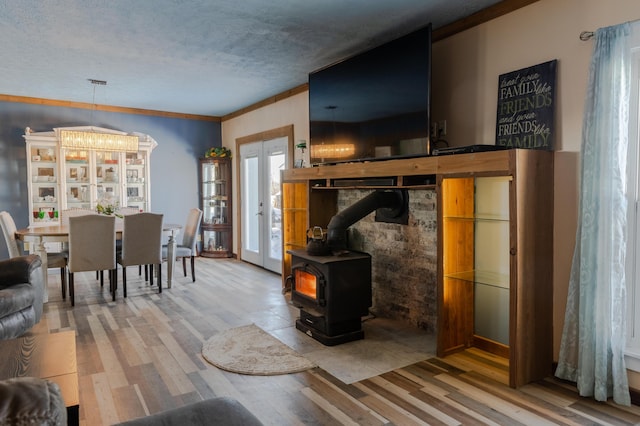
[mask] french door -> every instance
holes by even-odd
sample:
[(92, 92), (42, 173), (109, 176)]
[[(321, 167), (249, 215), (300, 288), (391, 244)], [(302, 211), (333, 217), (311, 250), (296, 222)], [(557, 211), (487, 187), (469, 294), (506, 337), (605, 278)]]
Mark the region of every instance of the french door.
[(241, 259), (281, 274), (282, 248), (282, 224), (280, 182), (280, 170), (286, 168), (288, 140), (285, 136), (267, 141), (248, 143), (240, 145), (241, 208)]

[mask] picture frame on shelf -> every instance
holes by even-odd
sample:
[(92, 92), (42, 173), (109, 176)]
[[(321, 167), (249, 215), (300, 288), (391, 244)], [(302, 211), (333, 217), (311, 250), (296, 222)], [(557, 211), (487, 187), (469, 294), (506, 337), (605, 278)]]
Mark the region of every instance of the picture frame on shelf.
[(38, 170), (38, 176), (51, 177), (55, 176), (55, 171), (53, 167), (40, 167), (36, 170)]
[(69, 190), (69, 194), (71, 195), (71, 199), (78, 200), (79, 198), (79, 188), (77, 187), (70, 187)]
[(55, 197), (55, 188), (53, 187), (41, 187), (39, 188), (38, 189), (38, 195), (40, 199), (44, 199), (47, 197)]
[(55, 161), (55, 157), (54, 150), (49, 148), (44, 148), (46, 149), (38, 149), (38, 157), (41, 159), (38, 161), (46, 161), (48, 162)]

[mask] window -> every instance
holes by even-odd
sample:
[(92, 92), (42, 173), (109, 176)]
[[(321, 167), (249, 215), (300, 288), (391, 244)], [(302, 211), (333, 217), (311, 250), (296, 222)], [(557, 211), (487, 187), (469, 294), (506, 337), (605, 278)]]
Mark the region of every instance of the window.
[(628, 369), (640, 372), (640, 204), (640, 70), (640, 41), (637, 36), (632, 44), (632, 54), (629, 107), (629, 153), (627, 190), (629, 195), (628, 200), (628, 230), (627, 234), (628, 244), (626, 264), (627, 297), (628, 301), (627, 310), (627, 347), (625, 353), (625, 362)]

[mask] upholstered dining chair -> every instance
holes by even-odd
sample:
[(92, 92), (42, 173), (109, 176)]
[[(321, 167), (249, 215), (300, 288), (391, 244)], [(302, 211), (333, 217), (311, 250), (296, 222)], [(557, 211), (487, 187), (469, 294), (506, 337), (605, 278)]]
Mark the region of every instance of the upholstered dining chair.
[(60, 215), (61, 225), (69, 225), (69, 218), (72, 217), (81, 216), (91, 214), (98, 214), (95, 210), (84, 208), (68, 208), (70, 209), (61, 210)]
[(72, 307), (75, 303), (74, 276), (75, 272), (94, 271), (109, 271), (112, 294), (115, 294), (116, 276), (115, 241), (116, 237), (115, 228), (115, 217), (103, 215), (92, 214), (72, 217), (69, 218), (69, 256), (68, 260), (69, 280), (69, 293)]
[[(14, 219), (12, 217), (9, 212), (3, 211), (0, 214), (0, 223), (9, 254), (10, 259), (24, 255), (24, 251), (21, 242), (16, 239), (15, 234), (17, 230)], [(60, 268), (61, 277), (62, 295), (64, 300), (66, 297), (66, 273), (65, 269), (67, 265), (67, 261), (66, 254), (62, 253), (55, 253), (47, 253), (47, 263), (49, 268)]]
[(142, 211), (137, 207), (121, 207), (116, 210), (116, 215), (126, 216), (128, 215), (140, 213)]
[(163, 215), (149, 212), (123, 216), (122, 251), (117, 254), (117, 262), (122, 266), (123, 288), (123, 296), (127, 298), (126, 267), (131, 266), (149, 265), (150, 269), (149, 276), (150, 284), (153, 285), (153, 266), (157, 265), (157, 278), (159, 293), (162, 292), (161, 270), (162, 256), (162, 239)]
[[(192, 208), (189, 212), (185, 226), (183, 229), (183, 239), (181, 244), (177, 244), (175, 252), (175, 259), (182, 258), (184, 276), (187, 277), (186, 259), (190, 257), (192, 281), (195, 282), (195, 258), (197, 254), (196, 244), (197, 242), (197, 238), (203, 213), (199, 208)], [(167, 260), (168, 256), (168, 249), (167, 245), (163, 245), (162, 250), (162, 254), (163, 260)]]
[[(130, 207), (119, 207), (115, 213), (117, 217), (123, 217), (128, 215), (137, 214), (142, 212), (140, 208), (136, 207)], [(116, 240), (116, 252), (121, 252), (122, 248), (121, 240)], [(142, 269), (142, 265), (139, 265), (139, 275), (141, 275)]]
[[(79, 207), (73, 207), (60, 211), (60, 224), (69, 226), (69, 218), (91, 214), (98, 214), (97, 211), (91, 209)], [(104, 282), (104, 277), (102, 271), (96, 271), (96, 279), (100, 279), (102, 286)], [(63, 248), (62, 253), (68, 257), (68, 243), (63, 243)], [(119, 243), (116, 241), (116, 245)]]

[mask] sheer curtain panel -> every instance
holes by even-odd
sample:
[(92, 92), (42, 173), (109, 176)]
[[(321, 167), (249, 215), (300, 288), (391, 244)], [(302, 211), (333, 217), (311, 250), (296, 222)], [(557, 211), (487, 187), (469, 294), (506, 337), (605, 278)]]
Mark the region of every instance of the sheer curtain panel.
[(638, 31), (638, 24), (625, 23), (620, 25), (599, 29), (595, 33), (584, 116), (581, 155), (581, 182), (576, 241), (570, 279), (564, 326), (556, 376), (576, 382), (581, 396), (592, 396), (601, 402), (612, 396), (617, 404), (630, 405), (627, 373), (624, 360), (626, 307), (625, 259), (627, 215), (626, 179), (629, 134), (628, 129), (629, 117), (631, 37), (633, 31)]

